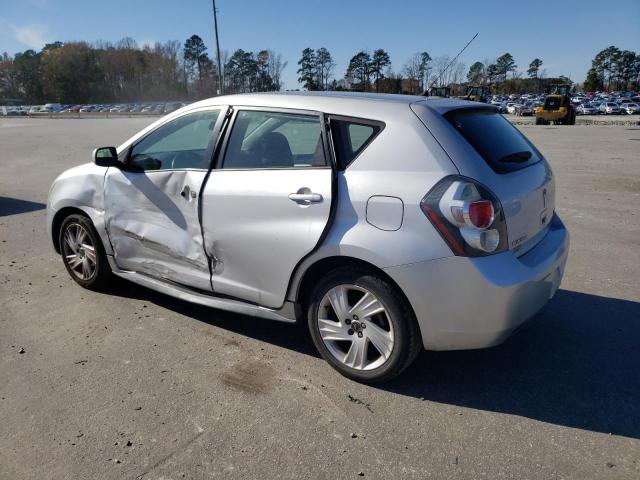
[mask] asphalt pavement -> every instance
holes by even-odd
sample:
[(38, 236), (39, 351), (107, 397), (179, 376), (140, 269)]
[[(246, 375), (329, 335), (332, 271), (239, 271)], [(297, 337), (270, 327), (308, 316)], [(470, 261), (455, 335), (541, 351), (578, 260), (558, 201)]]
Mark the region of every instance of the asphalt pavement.
[(640, 479), (640, 128), (631, 126), (519, 126), (549, 159), (557, 178), (557, 210), (571, 231), (572, 244), (564, 282), (553, 300), (534, 319), (499, 348), (462, 352), (423, 352), (413, 366), (394, 382), (374, 387), (355, 383), (340, 376), (318, 357), (304, 328), (241, 316), (192, 305), (122, 281), (100, 293), (83, 290), (70, 279), (45, 233), (45, 204), (50, 183), (62, 170), (88, 161), (93, 147), (118, 144), (155, 119), (145, 118), (91, 119), (1, 118), (0, 123), (0, 479), (50, 479), (309, 478), (612, 479)]

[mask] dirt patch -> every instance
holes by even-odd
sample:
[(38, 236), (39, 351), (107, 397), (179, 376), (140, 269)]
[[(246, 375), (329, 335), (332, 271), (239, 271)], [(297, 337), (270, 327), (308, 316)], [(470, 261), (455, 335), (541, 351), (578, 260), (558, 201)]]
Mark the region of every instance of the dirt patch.
[(265, 393), (272, 389), (276, 379), (276, 375), (274, 369), (269, 365), (260, 361), (254, 360), (246, 360), (235, 364), (225, 371), (222, 375), (222, 379), (223, 383), (237, 389), (248, 393), (257, 394)]

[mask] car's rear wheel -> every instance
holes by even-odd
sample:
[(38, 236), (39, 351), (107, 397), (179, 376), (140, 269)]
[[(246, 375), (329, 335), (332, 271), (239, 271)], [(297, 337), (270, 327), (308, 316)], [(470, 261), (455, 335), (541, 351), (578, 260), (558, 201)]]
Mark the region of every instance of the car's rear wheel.
[(341, 268), (331, 272), (320, 282), (312, 293), (308, 308), (308, 322), (313, 341), (323, 358), (344, 376), (362, 382), (383, 382), (395, 377), (411, 364), (421, 349), (422, 345), (418, 326), (412, 311), (405, 300), (388, 281), (372, 272), (361, 269)]
[(98, 234), (88, 217), (78, 214), (72, 214), (64, 220), (60, 229), (59, 238), (60, 250), (63, 262), (68, 272), (75, 282), (87, 289), (96, 290), (104, 286), (111, 277), (111, 270)]

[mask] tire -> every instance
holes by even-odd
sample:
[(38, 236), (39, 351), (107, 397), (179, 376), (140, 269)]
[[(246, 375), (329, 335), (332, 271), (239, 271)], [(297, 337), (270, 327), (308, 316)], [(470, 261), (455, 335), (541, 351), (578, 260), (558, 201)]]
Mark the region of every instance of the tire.
[(107, 284), (111, 278), (112, 274), (101, 240), (90, 219), (82, 214), (73, 214), (65, 218), (61, 226), (59, 234), (59, 241), (61, 256), (66, 269), (74, 281), (84, 288), (92, 290), (98, 290)]
[[(387, 381), (397, 376), (411, 364), (422, 349), (422, 342), (417, 322), (411, 308), (395, 287), (376, 273), (357, 267), (341, 267), (332, 271), (321, 280), (312, 292), (307, 309), (308, 327), (314, 343), (320, 354), (330, 365), (347, 378), (364, 383), (378, 383)], [(344, 318), (340, 318), (334, 305), (338, 305)]]

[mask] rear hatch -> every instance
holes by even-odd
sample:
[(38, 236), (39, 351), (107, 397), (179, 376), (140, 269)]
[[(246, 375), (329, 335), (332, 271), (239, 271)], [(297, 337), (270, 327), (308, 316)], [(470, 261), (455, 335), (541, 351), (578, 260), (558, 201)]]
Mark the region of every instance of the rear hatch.
[(525, 136), (493, 108), (486, 106), (468, 106), (437, 112), (428, 112), (429, 108), (421, 109), (416, 103), (412, 108), (438, 140), (462, 175), (472, 178), (489, 188), (501, 202), (505, 216), (510, 250), (519, 256), (532, 248), (544, 237), (554, 212), (555, 204), (555, 190), (552, 172), (544, 157)]

